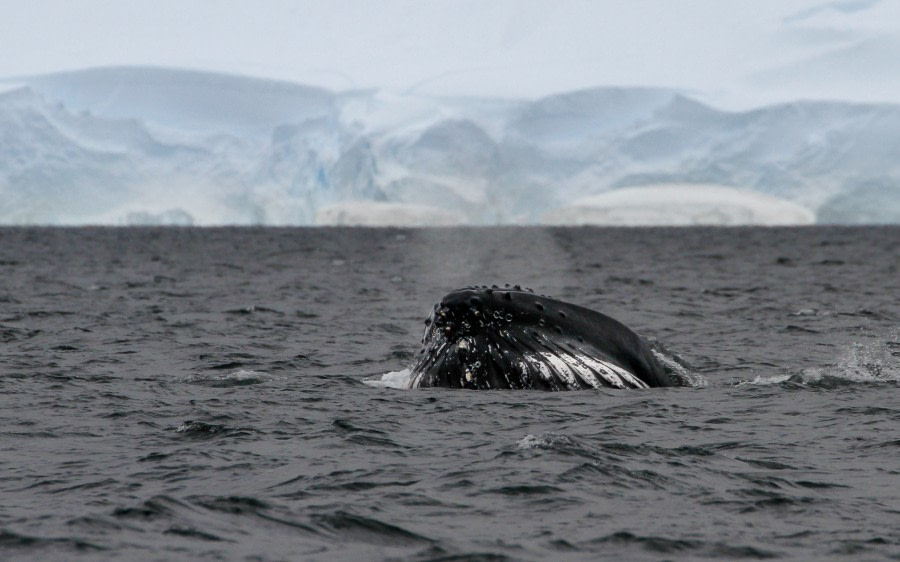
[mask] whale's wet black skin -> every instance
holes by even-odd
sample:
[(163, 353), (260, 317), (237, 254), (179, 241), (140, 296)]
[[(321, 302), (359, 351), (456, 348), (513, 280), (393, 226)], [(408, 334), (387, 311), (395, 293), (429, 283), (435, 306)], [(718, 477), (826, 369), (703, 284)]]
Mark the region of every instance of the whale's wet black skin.
[(520, 287), (482, 287), (462, 288), (443, 297), (426, 321), (422, 352), (412, 372), (410, 387), (440, 387), (478, 389), (526, 389), (558, 391), (597, 388), (642, 388), (668, 386), (672, 384), (644, 339), (616, 320), (586, 308), (536, 294)]

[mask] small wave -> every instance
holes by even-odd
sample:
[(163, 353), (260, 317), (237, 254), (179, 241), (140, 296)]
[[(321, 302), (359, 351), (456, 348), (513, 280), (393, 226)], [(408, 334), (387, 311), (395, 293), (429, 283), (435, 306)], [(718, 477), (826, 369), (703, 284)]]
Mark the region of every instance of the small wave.
[(621, 531), (592, 540), (584, 545), (590, 551), (602, 552), (608, 555), (611, 548), (638, 547), (646, 551), (658, 554), (677, 554), (682, 557), (689, 557), (689, 555), (697, 555), (705, 558), (748, 559), (768, 559), (777, 557), (776, 553), (751, 546), (733, 545), (716, 542), (708, 542), (692, 539), (677, 539), (660, 536), (646, 536), (636, 535), (627, 531)]
[(314, 519), (319, 526), (329, 531), (344, 540), (358, 541), (381, 546), (411, 546), (434, 543), (432, 539), (395, 525), (386, 523), (375, 519), (343, 511), (339, 511), (332, 514), (315, 516)]
[(259, 371), (247, 370), (242, 369), (230, 373), (224, 374), (219, 373), (211, 374), (199, 373), (187, 376), (181, 379), (181, 382), (203, 386), (224, 388), (228, 387), (261, 384), (279, 378), (272, 375)]
[(548, 432), (539, 435), (529, 434), (517, 442), (517, 448), (524, 450), (535, 449), (547, 449), (568, 448), (576, 445), (575, 440), (565, 435)]
[(380, 388), (408, 389), (411, 381), (411, 372), (408, 368), (400, 371), (384, 373), (380, 379), (366, 379), (362, 381), (365, 385)]
[(212, 435), (226, 431), (227, 429), (223, 424), (211, 424), (203, 422), (187, 420), (176, 429), (176, 433), (180, 433), (192, 436), (207, 436)]
[(769, 376), (758, 376), (751, 380), (734, 383), (734, 387), (751, 386), (763, 386), (794, 385), (816, 387), (831, 387), (870, 382), (882, 382), (869, 377), (863, 378), (852, 376), (845, 376), (839, 372), (832, 372), (824, 368), (809, 368), (798, 373)]
[(182, 423), (175, 431), (177, 433), (191, 439), (200, 440), (215, 437), (229, 436), (230, 437), (245, 437), (254, 435), (258, 432), (255, 429), (247, 427), (229, 427), (222, 424), (217, 424), (189, 420)]
[(791, 379), (792, 375), (788, 374), (783, 375), (779, 375), (767, 377), (757, 376), (753, 380), (737, 381), (734, 385), (735, 387), (748, 386), (763, 386), (778, 385), (786, 382)]
[(53, 537), (51, 538), (20, 534), (5, 529), (0, 531), (0, 545), (7, 553), (15, 549), (20, 552), (29, 550), (58, 549), (65, 549), (80, 553), (91, 551), (99, 551), (106, 550), (105, 548), (76, 538), (62, 537)]
[(524, 484), (511, 485), (485, 490), (484, 493), (495, 494), (514, 497), (527, 497), (536, 496), (555, 495), (563, 493), (563, 489), (555, 486), (540, 484), (536, 485)]
[(838, 362), (837, 367), (843, 377), (858, 382), (877, 382), (900, 381), (900, 338), (897, 334), (893, 334), (888, 340), (881, 339), (867, 344), (855, 343), (844, 352)]
[(257, 514), (269, 510), (271, 506), (266, 502), (257, 498), (241, 496), (225, 496), (221, 497), (207, 496), (197, 496), (192, 499), (193, 503), (210, 510), (224, 513), (240, 515), (247, 514)]
[[(163, 532), (164, 534), (175, 535), (183, 537), (203, 540), (217, 542), (226, 540), (214, 534), (202, 531), (192, 527), (184, 527), (176, 525)], [(232, 539), (228, 542), (234, 542)]]
[(757, 386), (776, 385), (788, 383), (821, 387), (827, 387), (861, 383), (873, 383), (900, 382), (900, 361), (897, 350), (900, 345), (896, 333), (885, 339), (879, 339), (865, 343), (853, 343), (842, 351), (835, 365), (825, 367), (805, 369), (799, 373), (778, 375), (766, 377), (758, 376), (754, 380), (738, 382), (735, 386), (753, 385)]
[(173, 518), (177, 512), (185, 508), (185, 505), (179, 500), (169, 496), (161, 495), (156, 495), (151, 498), (146, 500), (135, 506), (123, 507), (116, 507), (112, 513), (113, 517), (121, 519), (132, 519), (146, 521), (150, 520), (167, 519)]

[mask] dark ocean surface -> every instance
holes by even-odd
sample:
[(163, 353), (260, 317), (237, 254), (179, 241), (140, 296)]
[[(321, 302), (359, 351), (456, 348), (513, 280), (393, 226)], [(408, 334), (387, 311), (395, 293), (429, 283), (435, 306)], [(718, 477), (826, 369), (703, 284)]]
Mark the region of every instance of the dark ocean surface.
[[(900, 559), (900, 227), (804, 228), (565, 229), (281, 229), (5, 228), (0, 234), (0, 560), (427, 560)], [(604, 312), (677, 353), (708, 383), (695, 388), (571, 392), (404, 390), (396, 388), (418, 351), (425, 316), (442, 295), (463, 285), (513, 283)]]

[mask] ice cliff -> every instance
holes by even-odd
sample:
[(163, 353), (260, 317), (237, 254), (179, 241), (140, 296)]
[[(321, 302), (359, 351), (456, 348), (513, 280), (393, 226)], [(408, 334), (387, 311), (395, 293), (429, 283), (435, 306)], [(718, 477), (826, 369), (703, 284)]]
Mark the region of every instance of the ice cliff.
[(897, 223), (900, 213), (900, 106), (801, 101), (742, 112), (718, 111), (674, 90), (631, 88), (599, 88), (534, 99), (443, 98), (372, 91), (334, 92), (295, 84), (225, 75), (152, 68), (108, 68), (24, 78), (0, 84), (0, 224), (237, 224), (298, 225), (323, 224), (707, 224)]

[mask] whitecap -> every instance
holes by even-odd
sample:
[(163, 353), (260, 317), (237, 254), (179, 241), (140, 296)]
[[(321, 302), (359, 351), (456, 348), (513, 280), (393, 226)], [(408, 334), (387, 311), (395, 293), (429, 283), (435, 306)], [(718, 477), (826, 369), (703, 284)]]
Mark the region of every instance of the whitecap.
[(573, 445), (574, 441), (568, 436), (550, 432), (546, 432), (538, 435), (528, 434), (517, 442), (517, 448), (526, 450), (531, 449), (548, 449), (557, 446), (566, 446)]
[(411, 381), (411, 372), (409, 368), (399, 371), (384, 373), (379, 379), (366, 379), (362, 381), (365, 385), (380, 388), (408, 389)]
[(786, 382), (791, 379), (792, 375), (788, 374), (783, 375), (778, 375), (766, 377), (760, 376), (756, 376), (754, 379), (745, 381), (739, 381), (733, 385), (737, 387), (746, 386), (764, 386), (777, 385)]
[(899, 346), (897, 334), (893, 334), (888, 340), (880, 339), (865, 343), (854, 343), (843, 351), (835, 368), (827, 374), (855, 382), (895, 382), (900, 381), (900, 360), (893, 350)]
[(772, 385), (790, 381), (799, 384), (817, 384), (825, 382), (866, 383), (900, 382), (900, 362), (894, 349), (900, 346), (897, 335), (892, 333), (888, 338), (880, 338), (864, 343), (856, 342), (842, 349), (835, 364), (827, 367), (808, 368), (794, 374), (785, 374), (767, 377), (758, 376), (752, 380), (739, 382), (734, 386), (755, 385)]
[(265, 383), (278, 377), (261, 371), (247, 370), (242, 369), (228, 373), (218, 373), (214, 374), (198, 373), (181, 378), (181, 382), (205, 386), (220, 387), (241, 386)]

